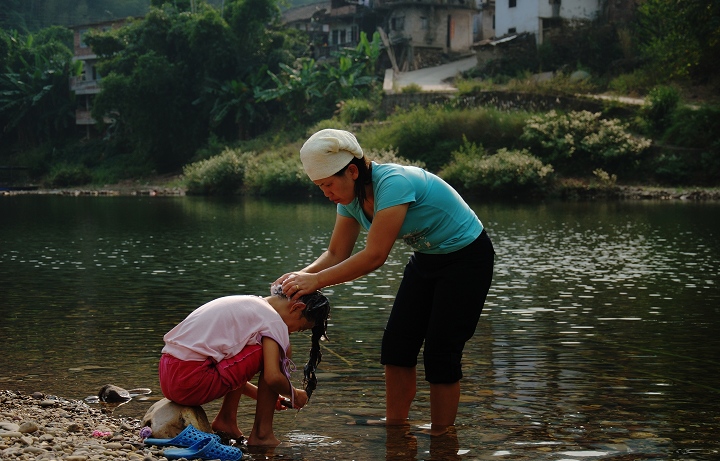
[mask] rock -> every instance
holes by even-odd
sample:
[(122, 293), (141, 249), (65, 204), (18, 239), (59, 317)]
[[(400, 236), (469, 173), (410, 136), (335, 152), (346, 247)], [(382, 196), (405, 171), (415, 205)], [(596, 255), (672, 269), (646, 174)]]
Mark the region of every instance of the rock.
[(19, 432), (19, 430), (20, 426), (14, 423), (7, 421), (0, 421), (0, 429), (10, 432)]
[(582, 81), (589, 80), (591, 76), (588, 72), (582, 70), (578, 70), (573, 72), (570, 76), (570, 80), (573, 81)]
[(82, 426), (80, 424), (76, 423), (72, 423), (66, 428), (67, 432), (81, 432), (84, 430)]
[(129, 401), (131, 398), (130, 393), (126, 390), (115, 385), (107, 384), (101, 388), (98, 394), (98, 398), (103, 402), (110, 403), (120, 403)]
[(152, 430), (152, 438), (172, 438), (176, 436), (186, 427), (191, 424), (196, 428), (204, 432), (212, 433), (211, 427), (204, 409), (200, 406), (183, 406), (164, 398), (151, 406), (141, 421), (141, 426), (149, 426)]
[(36, 423), (35, 423), (31, 421), (25, 421), (20, 424), (20, 425), (18, 429), (19, 432), (26, 434), (35, 432), (39, 429)]

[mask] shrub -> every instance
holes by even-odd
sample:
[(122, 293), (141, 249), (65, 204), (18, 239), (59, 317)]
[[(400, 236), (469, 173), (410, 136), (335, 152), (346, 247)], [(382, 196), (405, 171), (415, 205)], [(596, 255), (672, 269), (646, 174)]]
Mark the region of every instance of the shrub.
[(346, 124), (357, 123), (363, 122), (371, 118), (375, 109), (369, 100), (365, 99), (350, 99), (340, 103), (340, 107), (338, 116), (340, 120)]
[(66, 164), (62, 163), (51, 168), (50, 172), (46, 178), (46, 182), (53, 187), (64, 187), (85, 185), (91, 182), (92, 177), (90, 171), (85, 167), (81, 165)]
[(324, 129), (334, 129), (350, 131), (352, 132), (352, 129), (349, 124), (337, 119), (326, 119), (319, 122), (315, 124), (308, 129), (305, 134), (305, 138), (309, 138), (311, 136), (315, 133)]
[(219, 155), (187, 165), (183, 169), (183, 180), (188, 194), (195, 195), (230, 195), (237, 194), (243, 184), (244, 176), (244, 164), (255, 155), (251, 153), (244, 153), (231, 149), (226, 149)]
[(553, 170), (552, 165), (544, 165), (542, 161), (532, 155), (526, 150), (515, 150), (499, 149), (495, 155), (488, 155), (484, 148), (480, 145), (469, 143), (465, 140), (463, 146), (453, 153), (453, 161), (438, 174), (444, 179), (459, 190), (469, 192), (478, 192), (498, 194), (521, 191), (540, 191), (547, 186), (552, 176)]
[(687, 107), (680, 107), (673, 112), (671, 123), (665, 132), (662, 140), (666, 143), (684, 147), (701, 148), (707, 148), (720, 141), (720, 108), (703, 106), (696, 109)]
[(409, 160), (423, 162), (431, 172), (437, 171), (451, 159), (451, 153), (462, 145), (464, 136), (472, 142), (482, 142), (488, 149), (509, 148), (515, 147), (525, 122), (528, 116), (526, 112), (518, 111), (506, 112), (491, 108), (478, 108), (455, 110), (442, 106), (430, 106), (428, 107), (416, 107), (409, 110), (399, 111), (389, 117), (386, 123), (364, 126), (358, 136), (363, 148), (396, 149), (399, 155)]
[(671, 125), (672, 116), (678, 105), (680, 98), (678, 91), (674, 88), (670, 86), (657, 86), (650, 91), (642, 108), (641, 113), (644, 118), (648, 121), (654, 133), (661, 134)]
[(521, 139), (546, 162), (552, 163), (559, 172), (574, 174), (588, 174), (594, 169), (599, 168), (617, 170), (623, 167), (636, 166), (639, 161), (639, 156), (652, 144), (649, 139), (635, 137), (627, 131), (627, 125), (616, 119), (602, 119), (600, 113), (593, 113), (585, 111), (562, 114), (555, 111), (551, 111), (545, 114), (537, 115), (530, 118), (524, 128)]
[(422, 88), (419, 84), (415, 83), (411, 83), (401, 88), (400, 92), (402, 93), (413, 94), (420, 93), (422, 92)]
[(602, 169), (598, 168), (593, 171), (593, 175), (594, 175), (598, 183), (603, 187), (609, 188), (615, 186), (617, 180), (617, 176), (613, 174), (611, 175)]
[(315, 185), (307, 178), (297, 153), (284, 154), (280, 152), (269, 152), (262, 155), (249, 159), (245, 167), (245, 191), (252, 194), (269, 195), (291, 194), (315, 190)]
[(507, 86), (507, 90), (517, 92), (527, 92), (539, 94), (562, 95), (571, 95), (591, 93), (597, 92), (597, 85), (593, 83), (590, 79), (575, 78), (570, 74), (560, 73), (546, 80), (542, 80), (533, 75), (528, 74), (510, 81)]
[(652, 74), (645, 70), (640, 69), (627, 74), (620, 75), (612, 79), (608, 84), (608, 88), (615, 93), (623, 95), (637, 96), (646, 94), (652, 87), (659, 83), (657, 75)]

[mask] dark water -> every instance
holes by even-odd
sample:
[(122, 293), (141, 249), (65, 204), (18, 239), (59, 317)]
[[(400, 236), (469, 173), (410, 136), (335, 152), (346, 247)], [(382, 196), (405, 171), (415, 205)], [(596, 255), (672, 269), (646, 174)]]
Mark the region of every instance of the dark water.
[[(409, 250), (399, 242), (384, 267), (365, 278), (326, 290), (334, 307), (317, 390), (310, 405), (298, 414), (288, 411), (276, 415), (276, 435), (294, 445), (252, 455), (254, 459), (543, 460), (720, 460), (720, 336), (717, 332), (720, 318), (720, 203), (621, 202), (617, 203), (560, 203), (521, 205), (473, 204), (497, 246), (496, 277), (475, 337), (466, 347), (461, 402), (455, 435), (431, 440), (415, 433), (429, 421), (429, 388), (421, 380), (411, 413), (412, 433), (350, 423), (384, 414), (384, 381), (378, 359), (381, 334)], [(284, 203), (262, 200), (214, 200), (186, 197), (88, 197), (0, 196), (0, 388), (82, 399), (110, 383), (126, 388), (149, 387), (159, 399), (156, 370), (163, 334), (199, 305), (218, 296), (241, 293), (264, 295), (279, 274), (304, 266), (325, 248), (334, 219), (334, 208), (323, 201)], [(134, 400), (114, 412), (119, 416), (141, 417), (154, 400)], [(292, 335), (296, 362), (303, 364), (310, 339), (302, 334)], [(253, 403), (241, 403), (239, 426), (247, 432), (252, 425)], [(218, 407), (215, 402), (204, 407), (212, 420)]]

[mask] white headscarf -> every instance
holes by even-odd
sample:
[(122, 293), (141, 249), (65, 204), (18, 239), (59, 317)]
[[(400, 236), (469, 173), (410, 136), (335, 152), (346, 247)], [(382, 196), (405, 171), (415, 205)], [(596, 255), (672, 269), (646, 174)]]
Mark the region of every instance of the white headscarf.
[(314, 181), (332, 176), (346, 166), (354, 158), (363, 158), (363, 152), (355, 136), (351, 133), (343, 130), (325, 129), (314, 133), (304, 144), (300, 150), (300, 157), (305, 171), (309, 178)]

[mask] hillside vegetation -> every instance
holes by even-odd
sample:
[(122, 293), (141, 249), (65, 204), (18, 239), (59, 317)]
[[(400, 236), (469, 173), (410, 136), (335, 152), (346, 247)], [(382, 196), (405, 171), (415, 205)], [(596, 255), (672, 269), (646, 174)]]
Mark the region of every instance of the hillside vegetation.
[[(28, 27), (5, 28), (12, 18), (32, 19), (24, 11), (47, 15), (62, 2), (11, 0), (0, 35), (0, 144), (0, 165), (28, 167), (29, 182), (49, 187), (102, 184), (154, 176), (183, 174), (190, 193), (246, 193), (267, 194), (309, 189), (296, 156), (302, 141), (318, 127), (344, 127), (356, 132), (364, 147), (378, 158), (424, 165), (468, 193), (539, 195), (557, 193), (558, 187), (599, 188), (623, 184), (678, 186), (717, 186), (720, 175), (720, 117), (717, 103), (720, 47), (720, 3), (712, 1), (645, 0), (630, 17), (613, 22), (606, 16), (590, 22), (565, 24), (562, 37), (474, 70), (458, 81), (459, 96), (442, 104), (395, 110), (382, 104), (383, 47), (378, 34), (361, 34), (358, 46), (339, 50), (327, 60), (315, 61), (309, 37), (279, 23), (280, 4), (273, 0), (226, 0), (220, 3), (200, 0), (149, 1), (147, 12), (120, 29), (89, 34), (85, 39), (99, 57), (102, 91), (93, 101), (93, 118), (98, 121), (89, 139), (75, 127), (74, 110), (78, 103), (66, 82), (80, 70), (72, 58), (70, 30), (58, 25), (31, 31)], [(543, 95), (559, 101), (580, 94), (632, 95), (645, 99), (642, 107), (621, 107), (611, 100), (594, 111), (559, 105), (554, 111), (506, 108), (475, 104), (487, 91)], [(113, 2), (77, 2), (67, 16), (96, 14)], [(537, 72), (552, 70), (556, 77), (546, 83), (533, 77)]]

